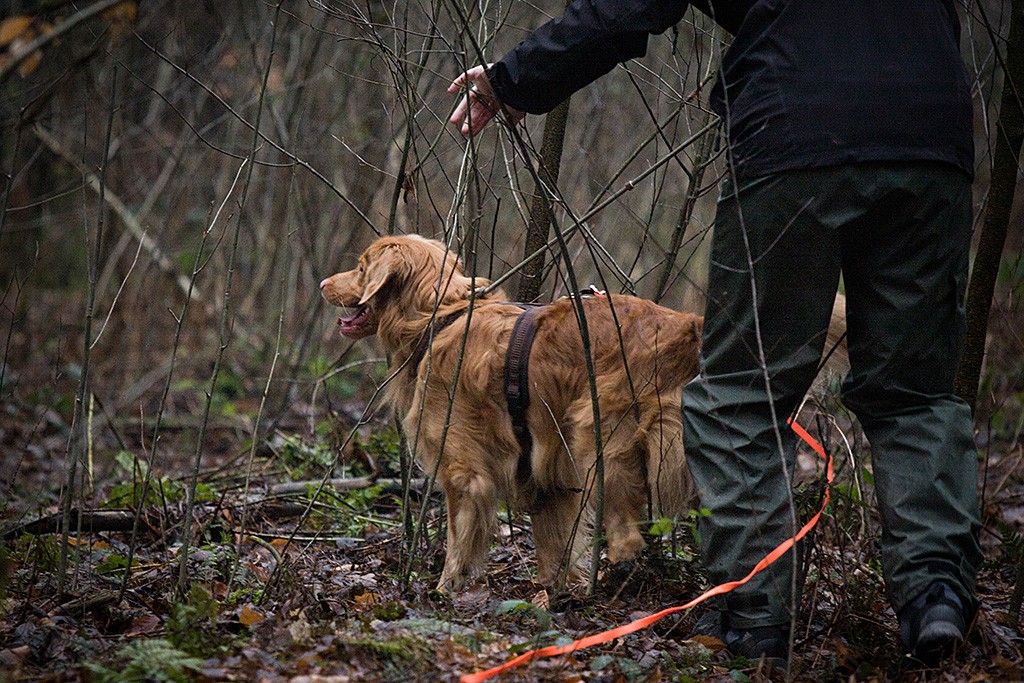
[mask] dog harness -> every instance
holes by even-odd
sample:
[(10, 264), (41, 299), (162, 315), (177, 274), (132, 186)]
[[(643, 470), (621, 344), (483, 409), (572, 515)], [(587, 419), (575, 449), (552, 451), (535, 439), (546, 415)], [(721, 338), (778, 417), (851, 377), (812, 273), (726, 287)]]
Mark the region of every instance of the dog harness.
[(517, 476), (521, 479), (527, 479), (531, 472), (532, 439), (529, 432), (526, 413), (530, 402), (528, 374), (529, 358), (537, 327), (537, 318), (548, 305), (508, 302), (524, 309), (516, 320), (512, 330), (506, 354), (504, 377), (504, 391), (513, 430), (520, 447), (520, 454), (517, 466)]
[[(530, 354), (537, 328), (537, 318), (551, 304), (539, 304), (515, 302), (503, 302), (524, 309), (513, 326), (506, 354), (504, 381), (504, 391), (514, 433), (520, 446), (520, 454), (517, 466), (517, 475), (521, 480), (530, 477), (532, 466), (532, 443), (527, 420), (527, 412), (530, 402), (528, 371)], [(582, 290), (572, 297), (589, 298), (606, 294), (592, 286), (590, 289)]]
[[(503, 387), (514, 434), (520, 447), (520, 453), (517, 465), (517, 476), (522, 480), (531, 475), (532, 443), (527, 420), (527, 410), (530, 404), (528, 373), (530, 353), (537, 329), (537, 321), (540, 315), (550, 304), (514, 302), (500, 302), (504, 304), (518, 307), (523, 310), (514, 323), (506, 353)], [(467, 308), (434, 321), (423, 334), (408, 360), (408, 372), (414, 376), (430, 345), (440, 332), (464, 315), (469, 309)], [(573, 296), (584, 298), (603, 296), (604, 292), (592, 287)]]

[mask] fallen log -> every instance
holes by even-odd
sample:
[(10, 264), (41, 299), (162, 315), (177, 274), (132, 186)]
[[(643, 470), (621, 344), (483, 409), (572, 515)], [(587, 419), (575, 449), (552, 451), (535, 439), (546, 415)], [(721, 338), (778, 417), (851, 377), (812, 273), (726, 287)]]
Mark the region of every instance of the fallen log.
[[(245, 504), (255, 507), (259, 506), (263, 514), (275, 519), (302, 515), (307, 507), (305, 503), (282, 501), (282, 497), (304, 493), (320, 486), (322, 479), (296, 482), (285, 482), (271, 486), (267, 495), (252, 495)], [(86, 533), (123, 532), (132, 530), (136, 514), (148, 515), (150, 510), (133, 511), (128, 509), (112, 510), (85, 510), (71, 509), (69, 532), (74, 533), (80, 530)], [(337, 491), (355, 490), (379, 485), (385, 493), (399, 494), (403, 491), (401, 479), (375, 479), (371, 477), (329, 479), (324, 483)], [(23, 534), (42, 535), (61, 532), (62, 515), (52, 513), (3, 532), (3, 540), (10, 540)], [(425, 479), (419, 478), (410, 481), (411, 490), (420, 495), (425, 488)], [(234, 505), (225, 505), (222, 507), (237, 507), (244, 504), (240, 502)]]
[[(70, 516), (69, 531), (73, 533), (80, 529), (84, 532), (93, 533), (97, 532), (132, 531), (135, 514), (133, 510), (90, 510), (80, 511), (72, 508)], [(15, 538), (23, 534), (39, 535), (57, 533), (61, 530), (62, 515), (58, 513), (42, 517), (11, 529), (3, 534), (4, 540)]]
[[(375, 478), (367, 475), (366, 477), (328, 479), (324, 484), (337, 491), (354, 490), (380, 485), (385, 493), (400, 493), (402, 489), (402, 483), (401, 479)], [(270, 495), (283, 495), (297, 493), (305, 493), (308, 489), (316, 490), (323, 480), (312, 480), (280, 483), (271, 486), (268, 491)], [(420, 492), (424, 489), (425, 479), (420, 478), (410, 480), (410, 486), (413, 491)]]

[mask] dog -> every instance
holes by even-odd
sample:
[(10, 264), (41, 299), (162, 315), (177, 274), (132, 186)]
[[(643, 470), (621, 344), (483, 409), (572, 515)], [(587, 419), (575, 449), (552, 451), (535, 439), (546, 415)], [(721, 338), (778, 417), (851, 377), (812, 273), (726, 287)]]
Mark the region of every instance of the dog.
[[(489, 281), (468, 276), (456, 256), (443, 243), (414, 235), (378, 238), (360, 255), (356, 269), (326, 278), (319, 285), (328, 303), (351, 310), (338, 321), (341, 333), (354, 340), (376, 335), (392, 359), (386, 399), (398, 413), (404, 434), (423, 470), (437, 477), (447, 504), (447, 548), (438, 590), (456, 591), (476, 580), (484, 570), (488, 545), (496, 531), (499, 502), (530, 512), (537, 562), (537, 582), (553, 588), (579, 577), (591, 527), (603, 526), (607, 541), (607, 559), (613, 564), (635, 559), (645, 546), (640, 526), (650, 515), (670, 517), (685, 514), (695, 496), (682, 449), (681, 388), (697, 374), (703, 318), (632, 296), (614, 295), (558, 300), (539, 311), (528, 367), (529, 404), (524, 414), (532, 448), (522, 454), (504, 394), (506, 353), (515, 323), (523, 310), (498, 289), (480, 294)], [(604, 500), (602, 521), (594, 520), (597, 442), (604, 457)], [(578, 305), (586, 321), (597, 400), (595, 409)]]

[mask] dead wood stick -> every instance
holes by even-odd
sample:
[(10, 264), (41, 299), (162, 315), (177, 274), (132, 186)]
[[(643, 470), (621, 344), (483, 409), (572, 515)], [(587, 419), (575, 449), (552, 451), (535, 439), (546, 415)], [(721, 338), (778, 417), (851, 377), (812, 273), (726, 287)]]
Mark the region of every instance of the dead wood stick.
[[(140, 511), (126, 510), (82, 510), (72, 509), (69, 528), (89, 533), (117, 532), (132, 531), (135, 514), (158, 514), (157, 509)], [(281, 496), (305, 492), (310, 487), (318, 487), (320, 480), (286, 482), (271, 486), (267, 496), (251, 496), (247, 504), (261, 506), (263, 513), (273, 518), (294, 516), (305, 512), (306, 504), (289, 503), (278, 500)], [(338, 491), (362, 489), (377, 485), (381, 486), (385, 492), (397, 493), (402, 491), (402, 482), (398, 479), (375, 479), (371, 477), (329, 479), (328, 484)], [(16, 538), (22, 534), (44, 535), (60, 532), (61, 514), (52, 514), (31, 521), (6, 531), (3, 535), (4, 540)], [(426, 482), (420, 478), (410, 481), (411, 490), (421, 492)]]
[[(326, 485), (332, 487), (338, 491), (353, 490), (367, 488), (376, 485), (380, 485), (387, 491), (401, 490), (402, 483), (400, 479), (380, 479), (367, 476), (352, 478), (337, 478), (327, 480)], [(304, 492), (311, 487), (315, 488), (320, 485), (321, 479), (291, 482), (285, 482), (271, 486), (268, 491), (270, 495), (281, 495)], [(420, 491), (425, 481), (421, 478), (411, 480), (410, 485), (413, 489)]]
[[(69, 528), (73, 531), (80, 527), (83, 532), (95, 532), (128, 531), (132, 529), (135, 512), (128, 510), (90, 510), (80, 511), (72, 508)], [(62, 519), (62, 515), (57, 513), (34, 520), (9, 530), (2, 536), (5, 540), (15, 538), (25, 533), (36, 535), (59, 533)]]

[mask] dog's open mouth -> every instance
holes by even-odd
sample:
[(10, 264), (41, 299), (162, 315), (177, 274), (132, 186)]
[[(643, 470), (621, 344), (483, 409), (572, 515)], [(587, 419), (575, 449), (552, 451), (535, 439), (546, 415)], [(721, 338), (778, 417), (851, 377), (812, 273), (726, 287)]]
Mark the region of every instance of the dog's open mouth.
[(372, 316), (368, 305), (357, 305), (355, 311), (351, 315), (339, 317), (337, 324), (340, 328), (341, 333), (346, 336), (359, 338), (367, 336), (372, 332)]

